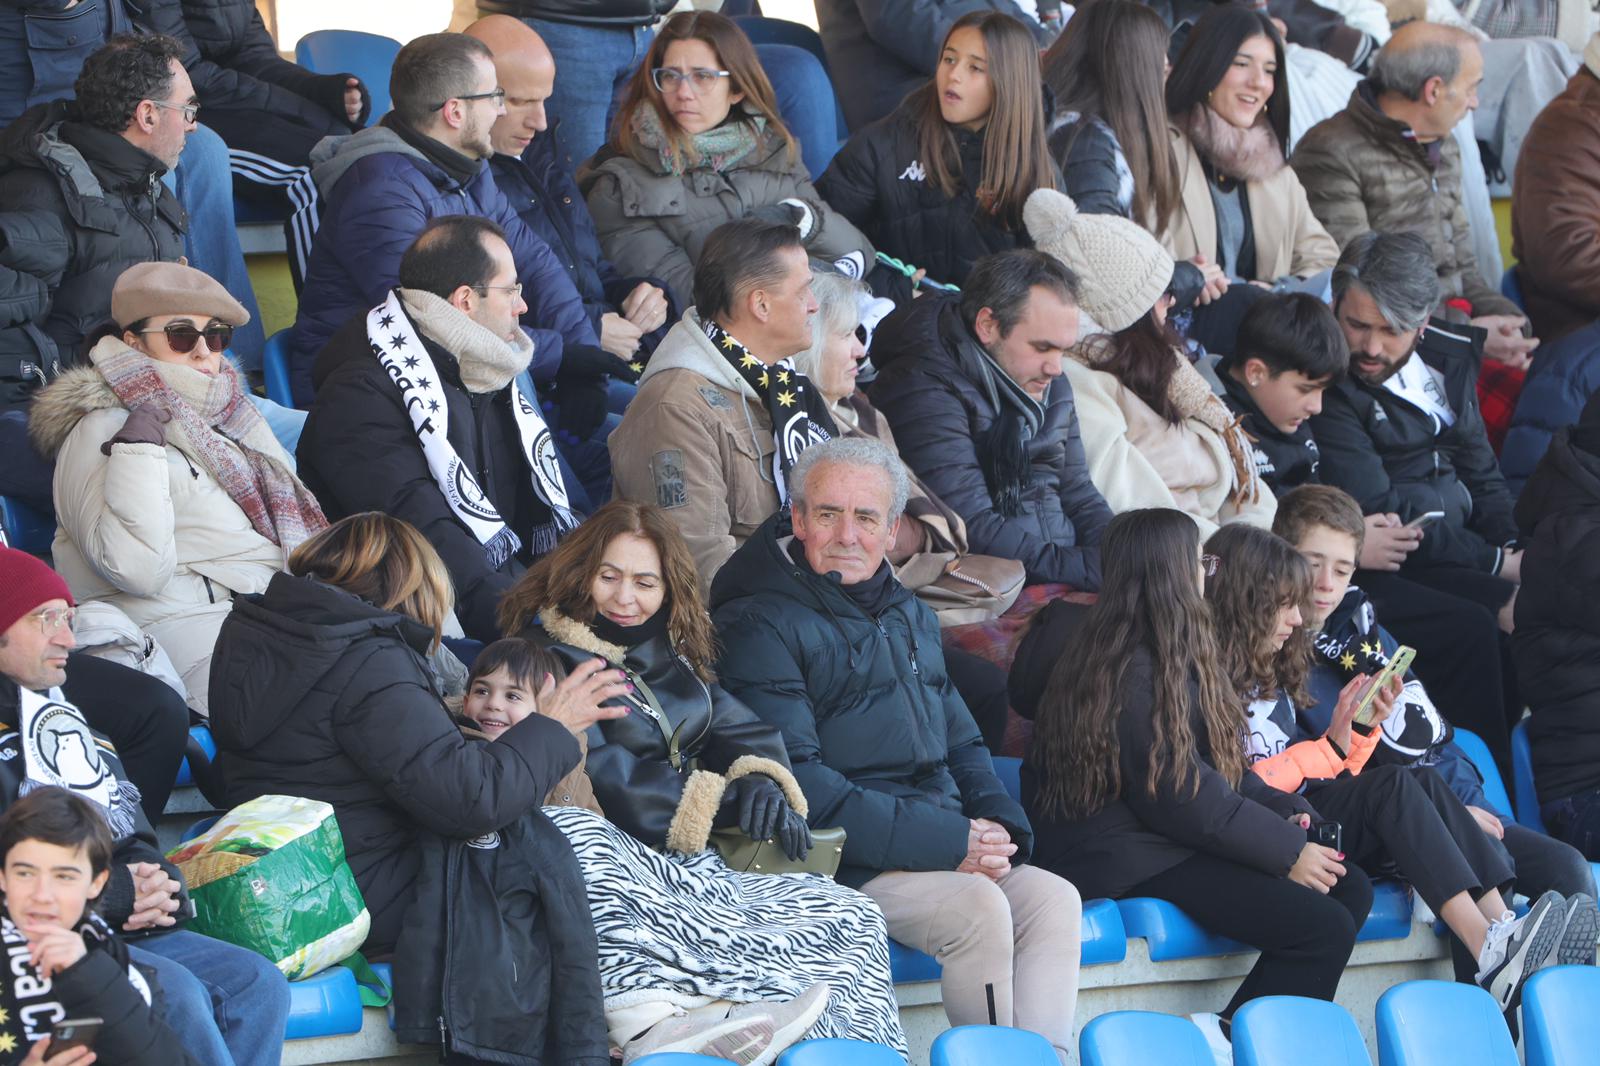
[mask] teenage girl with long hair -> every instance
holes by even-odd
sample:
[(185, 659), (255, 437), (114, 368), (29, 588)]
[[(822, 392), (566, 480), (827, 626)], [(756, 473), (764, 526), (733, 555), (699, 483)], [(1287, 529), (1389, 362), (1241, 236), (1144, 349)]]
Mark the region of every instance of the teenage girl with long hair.
[(896, 111), (856, 133), (834, 158), (817, 187), (832, 206), (861, 229), (878, 249), (922, 270), (937, 282), (961, 285), (976, 259), (1029, 242), (1021, 214), (1026, 197), (1038, 187), (1055, 187), (1060, 180), (1047, 148), (1037, 45), (1031, 32), (1013, 17), (992, 11), (968, 13), (955, 22), (946, 36), (933, 80), (908, 95)]

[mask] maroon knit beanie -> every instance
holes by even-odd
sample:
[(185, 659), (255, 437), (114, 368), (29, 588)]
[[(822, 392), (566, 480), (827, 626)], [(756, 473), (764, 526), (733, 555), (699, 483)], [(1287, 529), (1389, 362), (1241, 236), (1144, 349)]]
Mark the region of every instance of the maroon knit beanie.
[(64, 599), (71, 605), (73, 601), (69, 588), (63, 579), (45, 563), (28, 553), (6, 547), (0, 547), (0, 633), (7, 631), (18, 620), (49, 600)]

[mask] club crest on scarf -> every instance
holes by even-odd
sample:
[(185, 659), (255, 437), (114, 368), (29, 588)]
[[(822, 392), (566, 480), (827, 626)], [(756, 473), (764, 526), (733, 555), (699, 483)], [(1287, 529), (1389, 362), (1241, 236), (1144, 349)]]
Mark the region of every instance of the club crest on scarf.
[(119, 780), (101, 752), (99, 744), (79, 711), (56, 688), (42, 695), (24, 687), (19, 689), (19, 732), (26, 778), (18, 792), (23, 795), (39, 787), (54, 786), (64, 788), (94, 803), (105, 815), (115, 837), (119, 839), (134, 831), (133, 805), (138, 802), (138, 790), (130, 783)]
[(721, 326), (708, 318), (703, 323), (704, 332), (713, 345), (764, 403), (773, 425), (775, 449), (773, 460), (774, 483), (781, 503), (788, 502), (786, 475), (805, 448), (840, 435), (825, 401), (806, 376), (796, 370), (791, 357), (768, 367)]

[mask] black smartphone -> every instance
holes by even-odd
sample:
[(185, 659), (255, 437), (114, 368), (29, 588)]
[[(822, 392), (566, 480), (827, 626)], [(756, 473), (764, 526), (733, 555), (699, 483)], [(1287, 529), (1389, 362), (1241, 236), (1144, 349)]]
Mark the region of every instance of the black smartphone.
[(1329, 848), (1339, 853), (1343, 853), (1342, 842), (1342, 824), (1336, 821), (1318, 821), (1313, 823), (1308, 832), (1308, 841)]
[(47, 1061), (70, 1050), (78, 1048), (92, 1048), (103, 1025), (103, 1019), (96, 1017), (77, 1018), (58, 1021), (52, 1028), (50, 1045), (45, 1055)]

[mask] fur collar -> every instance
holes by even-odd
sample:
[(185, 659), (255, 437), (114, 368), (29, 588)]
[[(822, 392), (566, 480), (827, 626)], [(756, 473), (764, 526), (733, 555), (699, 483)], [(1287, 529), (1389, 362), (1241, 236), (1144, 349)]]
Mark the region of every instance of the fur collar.
[(73, 430), (84, 417), (97, 410), (122, 409), (123, 405), (103, 376), (93, 366), (72, 368), (64, 372), (37, 394), (30, 405), (28, 427), (34, 446), (45, 458), (53, 460)]
[(622, 646), (602, 640), (585, 624), (569, 617), (552, 605), (540, 610), (538, 614), (542, 627), (548, 634), (559, 642), (602, 657), (618, 665), (624, 662), (627, 652)]
[(495, 393), (506, 387), (521, 371), (530, 365), (534, 352), (534, 342), (519, 328), (512, 341), (503, 340), (442, 298), (422, 290), (401, 288), (398, 294), (420, 332), (450, 353), (457, 361), (462, 384), (469, 393), (480, 394)]
[(1287, 160), (1264, 110), (1250, 129), (1241, 130), (1225, 121), (1203, 102), (1193, 109), (1186, 124), (1187, 131), (1202, 158), (1206, 159), (1219, 173), (1246, 183), (1266, 181), (1287, 166)]

